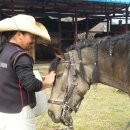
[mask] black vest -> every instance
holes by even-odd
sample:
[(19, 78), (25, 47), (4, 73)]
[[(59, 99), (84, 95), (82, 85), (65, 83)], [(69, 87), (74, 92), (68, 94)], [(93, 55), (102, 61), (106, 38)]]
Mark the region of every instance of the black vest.
[[(35, 93), (31, 92), (32, 93), (27, 92), (20, 84), (20, 82), (16, 74), (10, 61), (12, 56), (18, 52), (23, 52), (23, 50), (13, 44), (7, 43), (0, 55), (0, 112), (9, 113), (17, 113), (21, 111), (24, 106), (29, 105), (33, 108), (36, 104), (36, 102)], [(29, 57), (31, 58), (30, 55)]]

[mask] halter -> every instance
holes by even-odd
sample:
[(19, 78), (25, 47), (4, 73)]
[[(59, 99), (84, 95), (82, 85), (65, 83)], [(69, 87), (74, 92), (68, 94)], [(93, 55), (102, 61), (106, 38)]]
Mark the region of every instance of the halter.
[(63, 110), (62, 113), (61, 118), (65, 124), (65, 125), (69, 127), (69, 129), (73, 129), (73, 121), (71, 118), (69, 121), (65, 118), (67, 114), (73, 111), (77, 112), (81, 103), (82, 99), (83, 101), (84, 95), (80, 93), (78, 93), (81, 98), (80, 99), (79, 104), (78, 102), (77, 106), (73, 107), (69, 105), (68, 101), (71, 96), (71, 94), (72, 94), (75, 87), (78, 86), (78, 83), (76, 79), (77, 73), (80, 74), (78, 70), (76, 68), (76, 64), (75, 66), (73, 55), (71, 51), (67, 54), (69, 54), (69, 59), (71, 60), (63, 61), (59, 62), (62, 63), (69, 63), (69, 67), (66, 67), (69, 69), (70, 68), (72, 72), (71, 71), (72, 75), (72, 80), (70, 88), (69, 89), (67, 84), (65, 87), (65, 95), (63, 101), (58, 101), (49, 99), (48, 102), (49, 103), (58, 105), (62, 106)]

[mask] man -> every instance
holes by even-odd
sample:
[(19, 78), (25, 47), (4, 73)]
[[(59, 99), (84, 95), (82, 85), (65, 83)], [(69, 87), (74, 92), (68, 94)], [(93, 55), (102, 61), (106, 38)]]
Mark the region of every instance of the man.
[(40, 37), (44, 40), (50, 40), (50, 38), (48, 32), (44, 26), (40, 23), (36, 22), (34, 18), (33, 17), (29, 15), (20, 14), (13, 17), (4, 19), (5, 20), (0, 21), (0, 32), (6, 32), (6, 35), (8, 35), (8, 41), (4, 46), (3, 50), (0, 54), (0, 130), (35, 130), (35, 113), (33, 108), (37, 105), (36, 104), (35, 92), (45, 89), (49, 86), (53, 84), (55, 76), (55, 72), (52, 72), (45, 77), (43, 81), (41, 81), (35, 78), (33, 71), (33, 62), (32, 57), (27, 54), (26, 51), (30, 49), (31, 45), (35, 42), (36, 36)]

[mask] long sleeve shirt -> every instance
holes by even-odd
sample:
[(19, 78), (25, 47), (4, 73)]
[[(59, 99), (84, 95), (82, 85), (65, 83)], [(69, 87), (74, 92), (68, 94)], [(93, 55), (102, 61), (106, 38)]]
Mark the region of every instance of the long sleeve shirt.
[[(42, 82), (36, 78), (35, 77), (34, 72), (33, 74), (33, 70), (32, 59), (26, 54), (22, 54), (17, 60), (13, 67), (14, 67), (15, 70), (18, 77), (20, 81), (21, 85), (22, 86), (29, 92), (35, 92), (40, 91), (40, 90), (42, 87)], [(14, 57), (11, 58), (14, 59)]]

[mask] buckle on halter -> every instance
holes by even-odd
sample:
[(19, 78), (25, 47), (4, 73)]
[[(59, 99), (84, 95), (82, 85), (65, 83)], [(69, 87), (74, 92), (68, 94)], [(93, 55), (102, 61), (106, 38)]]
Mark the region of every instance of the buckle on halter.
[(78, 83), (74, 77), (72, 80), (72, 85), (77, 86), (78, 84)]

